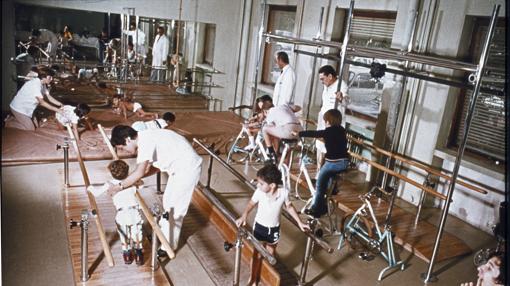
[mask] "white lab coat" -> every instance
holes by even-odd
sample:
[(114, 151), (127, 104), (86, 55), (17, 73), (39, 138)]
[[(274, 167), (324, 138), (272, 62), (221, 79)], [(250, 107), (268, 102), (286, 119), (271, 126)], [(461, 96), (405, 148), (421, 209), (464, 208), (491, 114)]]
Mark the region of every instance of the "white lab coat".
[(167, 60), (167, 58), (169, 51), (169, 42), (168, 38), (164, 35), (161, 36), (158, 34), (155, 39), (153, 46), (152, 55), (153, 56), (152, 61), (152, 67), (161, 67), (161, 69), (164, 64), (162, 63)]
[(275, 106), (287, 104), (292, 105), (294, 102), (294, 97), (295, 75), (294, 71), (290, 65), (286, 65), (283, 69), (275, 84), (273, 95), (273, 102)]
[(129, 31), (123, 31), (125, 34), (132, 37), (132, 41), (135, 48), (134, 51), (143, 56), (147, 55), (146, 54), (145, 43), (145, 34), (142, 30), (138, 29), (138, 33), (137, 34), (137, 30)]

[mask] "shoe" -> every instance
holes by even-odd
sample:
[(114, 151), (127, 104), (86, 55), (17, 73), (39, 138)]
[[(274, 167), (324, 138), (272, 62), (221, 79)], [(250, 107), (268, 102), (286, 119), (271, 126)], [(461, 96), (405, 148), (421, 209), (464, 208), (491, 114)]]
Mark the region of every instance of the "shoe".
[(315, 209), (309, 208), (310, 209), (306, 209), (305, 208), (304, 213), (307, 215), (311, 216), (315, 218), (320, 218), (321, 214), (320, 216), (319, 214)]
[(132, 250), (126, 250), (124, 251), (123, 252), (123, 257), (125, 264), (130, 265), (128, 264), (132, 264), (134, 257), (133, 259), (133, 254)]
[(252, 151), (256, 146), (257, 145), (252, 145), (250, 144), (246, 146), (243, 148), (243, 150), (248, 151)]
[(168, 257), (168, 256), (167, 252), (162, 249), (158, 249), (157, 253), (157, 257)]
[(135, 260), (137, 265), (139, 265), (139, 266), (144, 264), (144, 260), (143, 251), (142, 249), (135, 249)]

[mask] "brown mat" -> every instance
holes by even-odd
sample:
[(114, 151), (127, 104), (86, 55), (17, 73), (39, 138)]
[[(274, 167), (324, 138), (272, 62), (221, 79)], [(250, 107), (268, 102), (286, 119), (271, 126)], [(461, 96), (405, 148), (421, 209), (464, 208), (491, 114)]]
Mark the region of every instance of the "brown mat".
[[(57, 162), (63, 161), (63, 150), (56, 150), (56, 144), (63, 144), (64, 138), (69, 136), (66, 130), (58, 130), (54, 117), (50, 119), (34, 132), (8, 128), (2, 128), (2, 166), (32, 163)], [(236, 136), (240, 129), (241, 118), (231, 112), (175, 112), (176, 120), (173, 129), (184, 136), (190, 141), (194, 138), (200, 139), (206, 144), (215, 144), (215, 149), (225, 154), (232, 139)], [(110, 159), (111, 156), (98, 130), (83, 132), (79, 144), (82, 157), (86, 160)], [(112, 127), (118, 124), (124, 124), (129, 125), (140, 118), (132, 116), (125, 120), (120, 116), (108, 109), (101, 111), (95, 110), (91, 112), (90, 117), (97, 123), (102, 124), (108, 135)], [(69, 153), (71, 161), (76, 159), (75, 151), (71, 147)], [(125, 158), (129, 154), (120, 152), (120, 156)], [(196, 149), (200, 152), (204, 152), (200, 147)]]

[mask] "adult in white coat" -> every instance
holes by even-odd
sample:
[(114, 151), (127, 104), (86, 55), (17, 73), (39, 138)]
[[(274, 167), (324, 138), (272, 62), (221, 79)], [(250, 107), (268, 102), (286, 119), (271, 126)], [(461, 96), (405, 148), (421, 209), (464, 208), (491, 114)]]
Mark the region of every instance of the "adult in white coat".
[(133, 43), (135, 52), (139, 58), (145, 58), (146, 54), (145, 41), (146, 34), (140, 29), (136, 29), (135, 25), (131, 23), (129, 31), (122, 31), (129, 37), (131, 37), (131, 42)]
[(293, 105), (294, 101), (295, 74), (294, 70), (289, 64), (289, 60), (288, 56), (286, 52), (281, 51), (276, 53), (275, 60), (281, 72), (275, 84), (273, 95), (273, 102), (275, 106), (286, 105)]
[(168, 179), (163, 197), (163, 207), (169, 214), (169, 219), (160, 219), (160, 226), (174, 251), (177, 247), (182, 225), (190, 203), (194, 189), (198, 182), (201, 171), (202, 158), (197, 154), (189, 142), (182, 136), (173, 131), (164, 129), (137, 131), (130, 126), (119, 125), (112, 128), (111, 144), (132, 154), (137, 154), (137, 166), (135, 171), (117, 185), (110, 187), (109, 194), (113, 195), (117, 192), (134, 184), (143, 177), (154, 174), (159, 170), (168, 174)]
[(151, 81), (165, 81), (167, 59), (169, 51), (169, 42), (168, 38), (164, 35), (165, 32), (164, 27), (160, 26), (157, 29), (157, 34), (155, 38), (152, 50), (152, 65), (151, 78), (150, 76)]

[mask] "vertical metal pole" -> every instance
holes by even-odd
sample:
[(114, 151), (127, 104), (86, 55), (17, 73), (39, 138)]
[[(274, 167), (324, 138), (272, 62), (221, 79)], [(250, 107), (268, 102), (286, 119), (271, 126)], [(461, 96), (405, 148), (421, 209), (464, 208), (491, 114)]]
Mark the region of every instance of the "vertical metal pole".
[[(351, 25), (353, 16), (354, 2), (354, 0), (351, 0), (349, 7), (348, 17), (347, 21), (347, 25), (344, 37), (340, 54), (340, 66), (338, 76), (339, 74), (339, 81), (337, 87), (337, 92), (340, 92), (341, 90), (343, 74), (344, 69), (345, 57), (347, 53), (347, 47), (350, 36)], [(339, 101), (337, 97), (335, 101), (334, 109), (337, 109)]]
[(262, 7), (262, 12), (259, 31), (258, 36), (257, 54), (256, 65), (254, 80), (254, 86), (252, 98), (252, 102), (253, 110), (255, 110), (255, 103), (257, 95), (258, 82), (260, 65), (261, 57), (262, 59), (264, 41), (263, 39), (263, 35), (265, 28), (266, 9), (267, 5), (267, 1), (263, 0)]
[(65, 140), (63, 146), (62, 146), (64, 153), (64, 185), (66, 188), (70, 186), (69, 181), (69, 145), (67, 140)]
[[(397, 116), (395, 124), (395, 130), (393, 134), (393, 137), (390, 148), (391, 152), (397, 152), (398, 148), (398, 143), (400, 140), (402, 133), (402, 128), (404, 123), (404, 119), (406, 115), (406, 111), (409, 99), (409, 95), (406, 95), (407, 76), (403, 76), (402, 81), (397, 108), (396, 112)], [(394, 206), (395, 199), (397, 195), (398, 187), (395, 187), (392, 194), (389, 207), (387, 213), (385, 221), (385, 225), (390, 225), (392, 211)], [(407, 51), (412, 52), (413, 48), (413, 44), (416, 28), (418, 16), (417, 11), (414, 16), (415, 17), (413, 23), (412, 33), (407, 46)], [(381, 188), (386, 188), (388, 183), (388, 173), (384, 172), (381, 184)], [(402, 99), (405, 95), (405, 100), (404, 109), (401, 116), (400, 121), (399, 118)], [(387, 169), (391, 169), (393, 159), (388, 158), (385, 165)], [(408, 68), (409, 64), (409, 61), (405, 61), (404, 66), (404, 70)]]
[(160, 194), (162, 193), (161, 188), (161, 173), (159, 170), (156, 175), (156, 181), (157, 193)]
[(489, 54), (491, 41), (493, 37), (498, 14), (499, 13), (500, 5), (495, 5), (493, 11), (489, 28), (485, 41), (481, 56), (479, 61), (475, 84), (466, 119), (465, 120), (464, 135), (458, 150), (458, 153), (453, 170), (451, 183), (448, 189), (447, 196), (443, 210), (437, 235), (434, 246), (433, 252), (426, 275), (422, 274), (425, 283), (431, 282), (433, 268), (440, 244), (441, 239), (449, 209), (453, 192), (454, 191), (462, 159), (465, 149), (472, 119), (476, 105), (476, 101), (478, 97), (481, 85), (481, 81), (485, 71), (485, 67)]
[[(313, 59), (312, 70), (308, 100), (308, 102), (305, 125), (305, 129), (309, 128), (308, 127), (308, 122), (310, 113), (310, 109), (312, 104), (312, 97), (314, 89), (315, 75), (316, 71), (317, 57), (319, 49), (318, 45), (315, 50), (315, 55)], [(315, 39), (319, 40), (321, 39), (322, 31), (321, 33), (323, 19), (324, 11), (324, 7), (321, 7), (320, 17), (317, 34)]]
[[(235, 247), (236, 249), (235, 260), (234, 279), (233, 286), (238, 286), (240, 281), (240, 275), (241, 259), (242, 249), (243, 245), (241, 232), (239, 230), (238, 233)], [(256, 251), (255, 248), (254, 251)]]
[(214, 159), (212, 155), (211, 155), (209, 159), (208, 173), (207, 180), (206, 188), (209, 189), (210, 189), (210, 184), (212, 175), (212, 171), (213, 163)]
[(301, 270), (300, 272), (299, 285), (304, 285), (306, 282), (306, 278), (307, 270), (311, 255), (314, 243), (313, 239), (311, 237), (307, 237), (307, 240), (305, 252), (303, 259)]
[(89, 277), (90, 277), (88, 273), (88, 210), (84, 209), (81, 213), (81, 220), (80, 224), (81, 230), (81, 281), (84, 282), (88, 281)]

